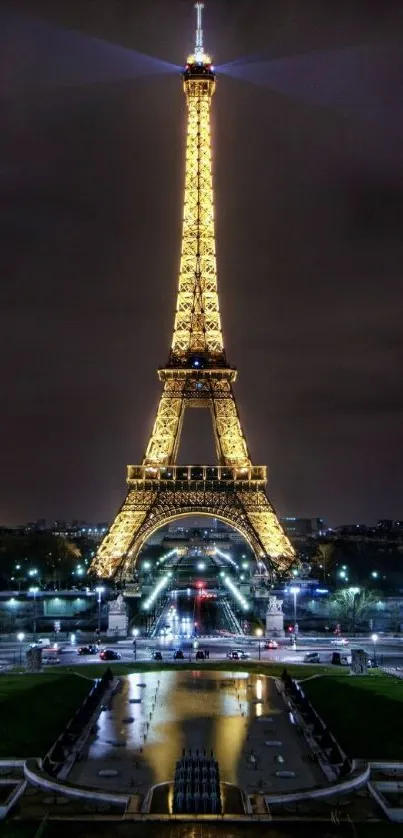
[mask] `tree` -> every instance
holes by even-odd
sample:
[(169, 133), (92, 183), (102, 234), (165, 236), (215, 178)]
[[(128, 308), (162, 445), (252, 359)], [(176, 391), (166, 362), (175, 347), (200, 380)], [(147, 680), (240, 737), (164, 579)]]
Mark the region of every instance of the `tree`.
[(323, 578), (323, 582), (326, 582), (331, 572), (335, 554), (335, 546), (334, 542), (320, 542), (317, 546), (317, 551), (313, 559), (313, 563), (318, 567)]
[(73, 573), (81, 556), (81, 552), (75, 543), (49, 532), (32, 534), (8, 533), (0, 535), (0, 588), (6, 588), (10, 586), (28, 587), (31, 583), (40, 584), (47, 582), (71, 582)]
[(62, 536), (57, 536), (54, 539), (47, 557), (46, 566), (48, 577), (51, 576), (51, 581), (58, 584), (65, 580), (67, 580), (71, 577), (77, 562), (81, 557), (81, 552), (77, 545)]
[(397, 634), (400, 630), (401, 625), (402, 621), (400, 611), (400, 607), (397, 603), (392, 605), (389, 609), (389, 614), (391, 626), (393, 633)]
[(330, 604), (331, 614), (347, 628), (347, 630), (355, 632), (356, 625), (365, 618), (368, 613), (375, 605), (379, 599), (373, 592), (365, 589), (360, 590), (356, 588), (348, 588), (335, 592), (330, 600)]

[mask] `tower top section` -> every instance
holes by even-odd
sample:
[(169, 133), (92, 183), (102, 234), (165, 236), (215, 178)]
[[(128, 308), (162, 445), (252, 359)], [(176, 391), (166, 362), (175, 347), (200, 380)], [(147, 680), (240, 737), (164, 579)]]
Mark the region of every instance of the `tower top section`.
[(203, 23), (203, 16), (204, 2), (196, 2), (195, 6), (196, 12), (196, 27), (195, 48), (193, 53), (187, 57), (186, 69), (193, 68), (199, 68), (199, 71), (207, 68), (211, 71), (211, 56), (205, 52), (204, 46)]
[(202, 15), (204, 7), (204, 3), (198, 1), (195, 5), (197, 16), (196, 42), (195, 49), (195, 59), (202, 62), (204, 57), (203, 38)]

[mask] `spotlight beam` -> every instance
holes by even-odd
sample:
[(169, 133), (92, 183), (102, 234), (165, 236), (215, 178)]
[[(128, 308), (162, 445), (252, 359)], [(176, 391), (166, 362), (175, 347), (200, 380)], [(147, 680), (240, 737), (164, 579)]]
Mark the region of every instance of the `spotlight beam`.
[(349, 116), (370, 120), (396, 116), (397, 99), (400, 91), (398, 81), (403, 73), (403, 54), (402, 43), (396, 39), (388, 42), (367, 43), (324, 50), (318, 50), (286, 57), (264, 54), (243, 57), (218, 67), (218, 72), (255, 84), (268, 87), (277, 92), (316, 106), (332, 107)]
[(49, 89), (60, 86), (78, 86), (96, 83), (114, 82), (165, 73), (177, 73), (180, 67), (162, 60), (103, 40), (38, 19), (17, 14), (8, 9), (2, 9), (0, 15), (0, 96), (8, 96), (38, 89)]

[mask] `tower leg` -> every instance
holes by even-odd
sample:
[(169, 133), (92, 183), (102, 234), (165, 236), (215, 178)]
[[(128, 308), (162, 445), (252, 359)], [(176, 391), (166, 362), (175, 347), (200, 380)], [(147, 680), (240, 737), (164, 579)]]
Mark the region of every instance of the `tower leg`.
[(261, 549), (257, 556), (258, 560), (263, 561), (268, 571), (272, 572), (274, 566), (277, 572), (288, 569), (295, 552), (282, 528), (275, 511), (264, 492), (260, 490), (255, 492), (245, 491), (237, 492), (237, 497), (241, 504), (247, 521)]
[(228, 466), (243, 467), (250, 466), (251, 462), (244, 434), (242, 428), (230, 380), (217, 378), (211, 380), (211, 404), (213, 425), (219, 457), (219, 461)]
[(91, 571), (101, 578), (115, 578), (118, 573), (127, 562), (127, 558), (130, 553), (130, 549), (144, 521), (149, 517), (158, 492), (130, 490), (123, 504), (103, 541), (91, 566)]
[(163, 392), (159, 402), (157, 413), (153, 428), (144, 459), (144, 464), (159, 465), (166, 465), (175, 462), (183, 420), (185, 379), (165, 379)]

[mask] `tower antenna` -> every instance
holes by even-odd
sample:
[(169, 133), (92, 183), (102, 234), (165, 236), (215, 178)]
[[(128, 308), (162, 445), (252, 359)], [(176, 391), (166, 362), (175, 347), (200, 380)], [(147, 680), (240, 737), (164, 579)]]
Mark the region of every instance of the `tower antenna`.
[(203, 60), (204, 51), (203, 42), (203, 36), (202, 17), (204, 6), (204, 2), (196, 2), (195, 6), (197, 15), (196, 43), (195, 44), (195, 56), (196, 60)]

